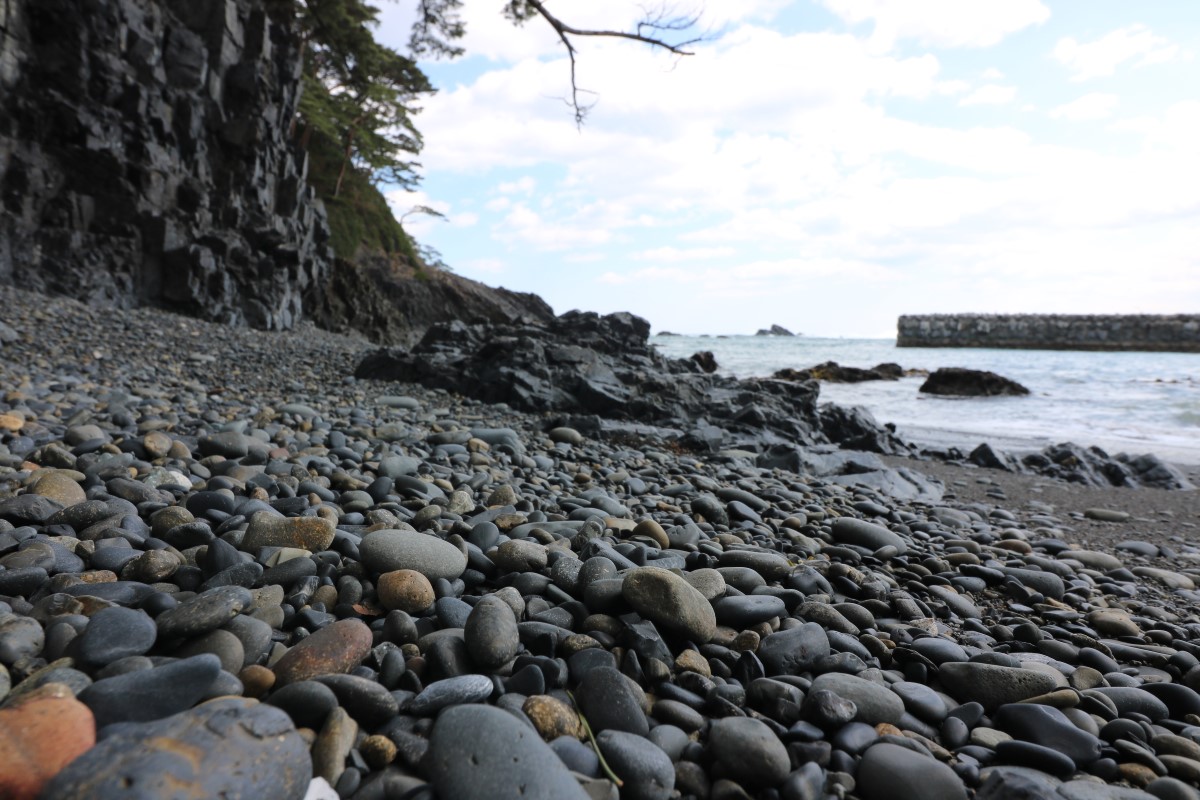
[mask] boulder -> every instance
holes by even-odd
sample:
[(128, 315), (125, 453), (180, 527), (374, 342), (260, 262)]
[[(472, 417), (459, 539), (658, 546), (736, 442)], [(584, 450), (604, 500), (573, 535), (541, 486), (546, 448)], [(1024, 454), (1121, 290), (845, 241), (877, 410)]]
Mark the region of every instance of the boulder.
[(988, 371), (952, 367), (938, 369), (931, 374), (918, 390), (923, 393), (950, 396), (976, 397), (987, 396), (1022, 396), (1030, 393), (1027, 388), (1016, 382)]

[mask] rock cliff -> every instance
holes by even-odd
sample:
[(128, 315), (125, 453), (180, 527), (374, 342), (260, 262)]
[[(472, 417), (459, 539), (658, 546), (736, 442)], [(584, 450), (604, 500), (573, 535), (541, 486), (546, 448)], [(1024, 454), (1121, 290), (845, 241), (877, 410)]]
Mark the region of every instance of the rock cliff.
[(158, 305), (213, 320), (265, 328), (289, 328), (302, 313), (302, 292), (327, 280), (329, 260), (324, 213), (305, 182), (306, 160), (294, 142), (292, 127), (300, 90), (300, 52), (290, 2), (263, 0), (5, 0), (0, 3), (0, 280), (40, 291), (69, 294), (97, 306)]

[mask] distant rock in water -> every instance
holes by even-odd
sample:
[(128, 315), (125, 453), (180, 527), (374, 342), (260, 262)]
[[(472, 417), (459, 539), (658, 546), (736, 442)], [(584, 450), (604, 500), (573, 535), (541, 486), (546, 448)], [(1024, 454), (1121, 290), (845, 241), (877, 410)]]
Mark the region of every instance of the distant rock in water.
[(793, 381), (812, 380), (834, 383), (853, 383), (878, 380), (897, 380), (906, 373), (898, 364), (884, 363), (869, 369), (843, 366), (831, 360), (815, 366), (799, 370), (787, 368), (779, 370), (772, 375), (776, 379)]
[(991, 396), (1020, 396), (1030, 394), (1029, 390), (1021, 384), (988, 371), (952, 367), (936, 369), (918, 390), (923, 393), (950, 396), (976, 397)]
[(769, 329), (760, 329), (756, 332), (755, 336), (780, 336), (789, 337), (796, 336), (796, 334), (777, 324), (773, 324)]

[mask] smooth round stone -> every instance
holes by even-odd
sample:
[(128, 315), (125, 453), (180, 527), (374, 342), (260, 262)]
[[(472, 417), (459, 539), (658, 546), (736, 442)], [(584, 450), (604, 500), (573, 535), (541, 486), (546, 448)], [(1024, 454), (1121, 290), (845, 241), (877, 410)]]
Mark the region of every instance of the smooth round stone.
[(1159, 682), (1145, 684), (1140, 688), (1161, 700), (1168, 707), (1171, 717), (1175, 719), (1181, 719), (1190, 714), (1200, 716), (1200, 693), (1187, 686), (1176, 683)]
[(511, 539), (499, 545), (492, 558), (497, 566), (506, 572), (538, 572), (545, 568), (548, 562), (548, 553), (545, 546), (537, 542), (526, 539)]
[(913, 650), (939, 665), (951, 662), (966, 662), (969, 656), (962, 646), (951, 640), (940, 637), (922, 637), (915, 640), (909, 645)]
[(89, 666), (99, 668), (125, 657), (146, 654), (153, 646), (158, 634), (155, 621), (143, 611), (115, 606), (103, 609), (92, 615), (87, 625), (76, 641), (80, 659)]
[(720, 567), (743, 567), (752, 569), (757, 572), (768, 582), (776, 582), (781, 581), (789, 575), (793, 568), (785, 556), (775, 552), (748, 550), (729, 550), (722, 553), (718, 560)]
[(471, 704), (448, 708), (440, 714), (429, 737), (429, 748), (421, 764), (440, 798), (492, 798), (496, 800), (588, 800), (588, 795), (551, 748), (540, 738), (535, 730), (504, 710), (489, 705)]
[(816, 662), (830, 653), (830, 642), (824, 628), (815, 622), (809, 622), (793, 628), (773, 633), (762, 639), (757, 654), (767, 671), (767, 675), (797, 675), (812, 669)]
[(1098, 687), (1087, 691), (1087, 694), (1097, 693), (1106, 697), (1113, 702), (1119, 713), (1123, 716), (1131, 712), (1143, 713), (1154, 722), (1167, 718), (1170, 714), (1167, 705), (1160, 699), (1146, 690), (1135, 687)]
[(206, 695), (221, 673), (220, 659), (210, 653), (182, 659), (151, 669), (132, 672), (96, 681), (81, 692), (78, 697), (91, 709), (96, 720), (97, 729), (116, 722), (142, 722), (160, 719), (190, 708)]
[(1142, 632), (1139, 626), (1133, 621), (1128, 613), (1117, 609), (1100, 609), (1087, 614), (1087, 623), (1101, 634), (1107, 636), (1140, 636)]
[(1089, 508), (1084, 510), (1084, 516), (1093, 520), (1108, 522), (1127, 522), (1132, 518), (1129, 513), (1110, 509), (1100, 508)]
[(710, 602), (683, 578), (670, 571), (655, 567), (639, 567), (628, 572), (621, 585), (621, 594), (644, 618), (653, 622), (664, 631), (681, 636), (700, 644), (707, 643), (716, 633), (716, 617)]
[(305, 727), (318, 730), (322, 727), (327, 716), (337, 706), (338, 700), (332, 689), (325, 685), (314, 680), (304, 680), (273, 690), (265, 702), (285, 710), (297, 727)]
[(1076, 771), (1076, 764), (1070, 757), (1051, 748), (1027, 741), (1015, 740), (999, 742), (995, 749), (997, 762), (1033, 768), (1061, 778), (1068, 778)]
[(599, 666), (591, 669), (585, 674), (575, 692), (575, 701), (594, 732), (605, 730), (618, 730), (644, 736), (648, 733), (649, 725), (638, 698), (626, 677), (614, 667)]
[(428, 716), (448, 707), (482, 702), (490, 696), (495, 688), (490, 677), (486, 675), (470, 674), (445, 679), (431, 683), (409, 702), (404, 710), (408, 714), (420, 716)]
[(1172, 589), (1179, 589), (1191, 591), (1196, 589), (1196, 583), (1189, 577), (1179, 572), (1151, 567), (1139, 566), (1132, 569), (1133, 574), (1142, 577), (1153, 579)]
[(814, 679), (810, 691), (828, 690), (853, 703), (857, 707), (856, 720), (870, 724), (888, 723), (896, 724), (904, 713), (904, 705), (900, 697), (886, 687), (855, 675), (840, 673), (825, 673)]
[(891, 684), (891, 690), (901, 698), (907, 710), (915, 716), (925, 721), (936, 724), (947, 718), (948, 711), (945, 700), (935, 691), (924, 684), (905, 681)]
[(648, 518), (642, 520), (635, 526), (630, 535), (633, 537), (644, 537), (652, 539), (657, 544), (659, 548), (664, 550), (669, 548), (670, 544), (668, 536), (661, 524), (654, 520)]
[(785, 603), (781, 598), (767, 595), (741, 595), (743, 596), (722, 597), (713, 601), (712, 605), (718, 623), (740, 630), (751, 627), (761, 622), (787, 615)]
[(241, 544), (241, 549), (252, 552), (263, 547), (292, 547), (316, 552), (326, 550), (334, 540), (336, 530), (335, 525), (330, 519), (318, 516), (298, 517), (283, 517), (264, 511), (259, 511), (250, 516), (250, 521)]
[(421, 573), (432, 582), (438, 579), (454, 580), (461, 576), (466, 567), (467, 560), (465, 554), (453, 545), (435, 536), (411, 531), (391, 529), (381, 529), (368, 534), (363, 538), (359, 546), (359, 553), (362, 561), (373, 573), (382, 573), (405, 569), (411, 569)]
[(41, 652), (45, 642), (45, 633), (41, 625), (34, 618), (12, 615), (6, 617), (0, 615), (0, 665), (11, 665), (22, 659), (35, 657)]
[(245, 660), (245, 652), (241, 640), (231, 632), (221, 629), (217, 629), (187, 641), (176, 650), (176, 655), (183, 657), (208, 653), (215, 655), (219, 658), (223, 669), (228, 672), (235, 674), (241, 670)]
[(852, 517), (840, 517), (832, 521), (832, 536), (837, 543), (861, 546), (872, 551), (888, 546), (895, 547), (898, 555), (904, 555), (907, 551), (907, 544), (901, 536), (880, 525)]
[(1056, 558), (1063, 560), (1073, 560), (1078, 561), (1086, 567), (1104, 572), (1119, 569), (1125, 565), (1120, 559), (1110, 554), (1096, 551), (1084, 550), (1068, 550), (1057, 553)]
[(486, 670), (496, 669), (512, 660), (515, 656), (520, 644), (518, 624), (511, 607), (502, 600), (493, 596), (486, 596), (477, 603), (468, 615), (464, 628), (464, 638), (468, 654), (477, 666)]
[(399, 711), (398, 700), (386, 688), (376, 681), (354, 675), (321, 675), (313, 680), (332, 689), (340, 705), (358, 722), (367, 728), (374, 728), (393, 718)]
[(410, 613), (419, 613), (429, 608), (436, 600), (436, 595), (430, 580), (417, 570), (403, 569), (382, 573), (376, 583), (376, 590), (380, 601), (389, 611), (398, 609)]
[(283, 711), (247, 698), (224, 697), (155, 722), (122, 726), (70, 764), (52, 780), (40, 796), (46, 800), (72, 800), (83, 797), (125, 798), (172, 797), (264, 797), (301, 800), (307, 792), (313, 768), (308, 746)]
[(251, 443), (251, 439), (241, 432), (229, 430), (199, 437), (198, 445), (199, 453), (203, 456), (219, 455), (229, 459), (243, 458), (248, 454)]
[(85, 502), (87, 498), (85, 491), (79, 483), (67, 474), (56, 470), (46, 470), (35, 474), (27, 488), (28, 493), (45, 497), (60, 503), (64, 508)]
[(866, 800), (965, 800), (967, 792), (963, 782), (950, 767), (934, 759), (895, 744), (880, 742), (870, 747), (863, 755), (855, 775), (858, 793)]
[(343, 619), (328, 625), (292, 646), (273, 666), (278, 686), (306, 680), (320, 675), (346, 673), (360, 664), (372, 647), (373, 639), (371, 629), (358, 619)]
[(1017, 738), (1043, 746), (1059, 753), (1078, 765), (1087, 765), (1100, 757), (1102, 744), (1099, 738), (1078, 728), (1058, 709), (1035, 703), (1015, 703), (1001, 706), (993, 716), (993, 724)]
[(253, 602), (253, 597), (248, 589), (237, 586), (222, 586), (207, 590), (175, 607), (161, 613), (155, 620), (160, 638), (167, 639), (193, 637), (221, 627)]
[(668, 800), (672, 795), (675, 785), (675, 769), (669, 756), (660, 748), (645, 738), (631, 733), (614, 730), (606, 730), (596, 734), (596, 741), (606, 761), (614, 772), (623, 782), (622, 797), (631, 800)]
[(704, 568), (683, 573), (684, 578), (709, 601), (722, 597), (726, 591), (726, 583), (721, 573), (714, 569)]
[(1003, 572), (1009, 577), (1016, 579), (1025, 587), (1041, 593), (1056, 600), (1061, 600), (1066, 589), (1062, 578), (1055, 574), (1047, 571), (1010, 567), (1004, 567)]
[(1060, 685), (1053, 676), (1036, 670), (974, 662), (943, 663), (938, 669), (938, 678), (951, 696), (960, 701), (978, 701), (989, 711), (1008, 703), (1014, 703), (1052, 691)]
[(712, 721), (708, 737), (708, 752), (725, 773), (744, 786), (755, 787), (773, 787), (781, 783), (790, 771), (790, 760), (786, 749), (776, 734), (764, 722), (748, 717), (728, 717)]

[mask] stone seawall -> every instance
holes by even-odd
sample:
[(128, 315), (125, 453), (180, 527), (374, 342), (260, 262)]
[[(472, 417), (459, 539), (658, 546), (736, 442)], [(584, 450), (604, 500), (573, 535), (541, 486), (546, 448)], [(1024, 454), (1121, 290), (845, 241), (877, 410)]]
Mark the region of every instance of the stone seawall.
[(1076, 350), (1200, 352), (1200, 314), (1160, 315), (1110, 315), (957, 314), (953, 315), (903, 315), (899, 317), (897, 347), (957, 347)]

